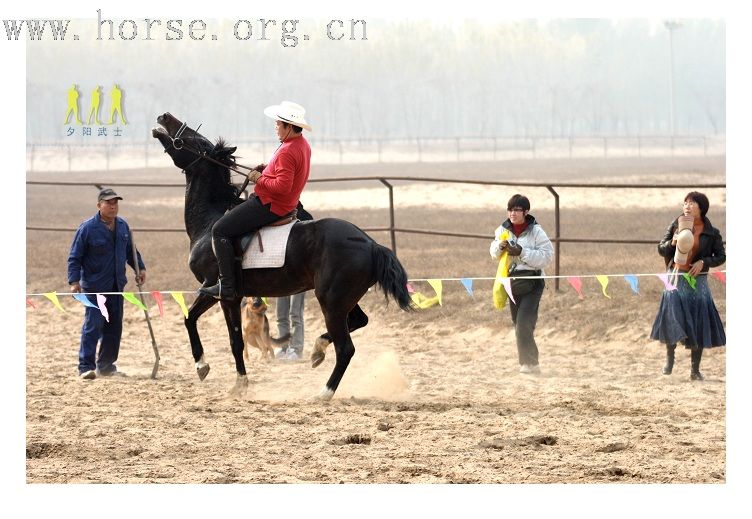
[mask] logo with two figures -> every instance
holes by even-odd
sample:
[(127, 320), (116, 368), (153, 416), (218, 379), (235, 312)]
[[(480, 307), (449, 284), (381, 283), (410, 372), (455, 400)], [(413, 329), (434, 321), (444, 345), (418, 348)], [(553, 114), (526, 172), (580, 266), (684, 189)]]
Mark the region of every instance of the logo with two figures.
[(78, 84), (73, 84), (67, 92), (68, 106), (67, 111), (65, 116), (64, 125), (68, 125), (72, 115), (74, 123), (81, 125), (94, 123), (98, 125), (109, 125), (114, 124), (118, 116), (124, 125), (128, 124), (123, 111), (123, 91), (118, 84), (114, 84), (109, 92), (110, 103), (109, 122), (100, 122), (101, 88), (98, 84), (91, 93), (90, 110), (89, 109), (87, 124), (82, 121), (79, 114), (79, 101), (80, 95), (78, 89)]

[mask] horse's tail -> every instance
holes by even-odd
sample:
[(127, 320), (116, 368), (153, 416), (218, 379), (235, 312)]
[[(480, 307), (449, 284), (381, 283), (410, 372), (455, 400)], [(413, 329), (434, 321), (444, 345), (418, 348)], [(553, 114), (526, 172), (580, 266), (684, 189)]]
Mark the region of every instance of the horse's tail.
[(413, 305), (407, 287), (407, 274), (403, 267), (393, 252), (389, 249), (373, 242), (372, 254), (374, 270), (373, 271), (376, 282), (384, 292), (388, 304), (389, 295), (396, 301), (401, 309), (407, 311), (413, 310)]

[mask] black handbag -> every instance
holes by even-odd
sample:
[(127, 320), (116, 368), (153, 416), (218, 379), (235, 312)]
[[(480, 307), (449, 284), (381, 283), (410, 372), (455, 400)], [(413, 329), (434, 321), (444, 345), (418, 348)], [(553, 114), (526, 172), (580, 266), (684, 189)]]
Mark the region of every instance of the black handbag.
[(522, 270), (509, 273), (510, 277), (514, 277), (516, 279), (511, 279), (511, 286), (512, 294), (516, 300), (519, 296), (523, 296), (528, 294), (534, 290), (542, 280), (537, 278), (530, 278), (526, 276), (541, 276), (541, 270)]

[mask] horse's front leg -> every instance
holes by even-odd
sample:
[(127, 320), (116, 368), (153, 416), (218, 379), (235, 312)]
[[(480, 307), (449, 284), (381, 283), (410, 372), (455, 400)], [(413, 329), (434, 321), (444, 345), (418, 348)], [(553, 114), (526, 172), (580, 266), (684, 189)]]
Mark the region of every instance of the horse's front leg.
[(197, 371), (200, 380), (204, 380), (208, 374), (210, 368), (208, 363), (204, 359), (204, 351), (197, 328), (197, 322), (200, 316), (217, 303), (216, 299), (212, 297), (200, 294), (194, 301), (188, 312), (188, 317), (183, 321), (188, 332), (191, 348)]
[(223, 310), (228, 331), (231, 346), (231, 350), (236, 363), (237, 379), (235, 384), (231, 391), (234, 396), (245, 396), (249, 384), (248, 381), (243, 355), (245, 345), (242, 333), (242, 325), (240, 305), (241, 297), (231, 301), (221, 301), (221, 306)]

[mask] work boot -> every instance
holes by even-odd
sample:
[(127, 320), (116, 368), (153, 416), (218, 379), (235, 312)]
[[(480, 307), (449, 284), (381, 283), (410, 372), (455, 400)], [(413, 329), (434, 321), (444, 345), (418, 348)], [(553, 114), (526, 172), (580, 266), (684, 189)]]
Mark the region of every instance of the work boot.
[(675, 354), (676, 344), (666, 344), (666, 363), (661, 372), (665, 375), (671, 375), (675, 359)]
[(703, 351), (703, 347), (696, 347), (691, 350), (691, 380), (696, 380), (700, 381), (704, 380), (704, 377), (699, 370), (701, 360)]
[(221, 238), (217, 240), (213, 240), (213, 247), (218, 263), (220, 278), (217, 284), (209, 287), (201, 287), (198, 292), (223, 300), (232, 300), (237, 298), (235, 279), (235, 263), (234, 248), (231, 240), (225, 238)]

